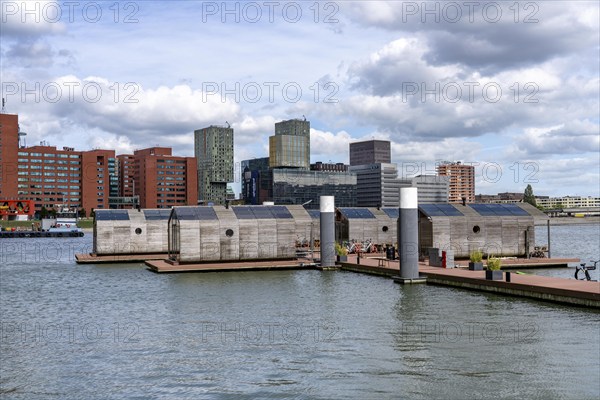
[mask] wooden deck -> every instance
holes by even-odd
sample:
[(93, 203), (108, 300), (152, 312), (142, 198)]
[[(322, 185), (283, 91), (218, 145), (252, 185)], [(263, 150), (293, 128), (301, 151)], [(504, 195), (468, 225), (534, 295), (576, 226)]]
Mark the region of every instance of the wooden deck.
[[(485, 271), (473, 271), (463, 268), (456, 268), (448, 269), (428, 266), (424, 263), (419, 263), (419, 269), (420, 275), (425, 276), (428, 284), (432, 284), (457, 287), (465, 289), (492, 292), (500, 294), (523, 297), (555, 302), (596, 308), (600, 308), (600, 282), (595, 282), (534, 275), (522, 275), (511, 273), (511, 282), (485, 280)], [(388, 266), (380, 266), (380, 259), (361, 258), (359, 265), (355, 256), (348, 256), (348, 262), (342, 264), (342, 270), (392, 277), (399, 276), (399, 261), (389, 261)], [(553, 259), (545, 259), (547, 263)], [(556, 262), (564, 262), (564, 260), (556, 260)]]
[(145, 262), (149, 270), (158, 273), (193, 272), (239, 271), (260, 270), (274, 270), (297, 269), (314, 269), (315, 265), (308, 260), (295, 259), (293, 260), (277, 260), (255, 261), (239, 262), (241, 261), (212, 263), (186, 264), (172, 264), (164, 260), (149, 260)]
[(143, 262), (149, 260), (165, 260), (169, 257), (166, 253), (156, 254), (143, 254), (121, 255), (117, 254), (113, 255), (97, 255), (90, 253), (86, 253), (84, 254), (75, 254), (75, 259), (78, 264), (94, 264), (117, 263), (124, 263)]
[[(570, 264), (575, 264), (580, 262), (580, 259), (576, 258), (510, 258), (506, 259), (502, 259), (502, 270), (515, 269), (546, 268), (566, 268)], [(468, 260), (460, 260), (455, 263), (461, 266), (467, 267), (469, 262)], [(485, 259), (484, 264), (485, 266)]]

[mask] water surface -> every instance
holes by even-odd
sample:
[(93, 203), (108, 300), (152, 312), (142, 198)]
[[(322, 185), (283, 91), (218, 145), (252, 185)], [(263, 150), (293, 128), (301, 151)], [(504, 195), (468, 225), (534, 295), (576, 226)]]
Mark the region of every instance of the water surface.
[(574, 399), (599, 398), (600, 313), (586, 309), (427, 285), (400, 286), (385, 278), (342, 272), (295, 271), (272, 271), (158, 275), (147, 271), (141, 263), (104, 266), (74, 264), (72, 252), (89, 251), (91, 235), (81, 238), (61, 241), (50, 239), (18, 239), (0, 241), (0, 311), (2, 327), (1, 341), (0, 389), (3, 399), (115, 399), (119, 398), (218, 399), (379, 399), (384, 398), (439, 399), (489, 398)]

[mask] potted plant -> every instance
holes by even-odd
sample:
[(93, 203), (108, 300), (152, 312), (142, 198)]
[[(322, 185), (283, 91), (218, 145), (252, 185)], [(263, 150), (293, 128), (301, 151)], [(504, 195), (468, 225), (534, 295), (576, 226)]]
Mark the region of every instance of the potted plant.
[(478, 271), (482, 271), (483, 269), (483, 261), (482, 263), (483, 256), (483, 252), (480, 250), (475, 250), (470, 253), (470, 255), (469, 270)]
[(348, 250), (343, 246), (340, 243), (336, 242), (335, 245), (335, 249), (337, 256), (337, 262), (347, 262), (347, 258)]
[(501, 260), (492, 256), (490, 256), (487, 261), (486, 280), (502, 280)]

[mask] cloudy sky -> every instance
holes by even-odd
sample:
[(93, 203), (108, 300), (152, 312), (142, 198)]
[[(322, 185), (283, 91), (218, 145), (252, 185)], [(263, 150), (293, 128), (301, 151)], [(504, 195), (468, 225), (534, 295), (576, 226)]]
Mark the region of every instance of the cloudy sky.
[(268, 155), (268, 140), (277, 121), (306, 116), (311, 122), (311, 161), (348, 162), (348, 142), (375, 138), (392, 140), (393, 158), (403, 176), (435, 172), (436, 163), (449, 159), (477, 165), (476, 193), (521, 192), (529, 182), (537, 195), (600, 196), (600, 58), (599, 2), (595, 1), (460, 2), (324, 2), (199, 2), (195, 1), (47, 2), (1, 0), (0, 77), (6, 112), (19, 114), (21, 129), (27, 133), (28, 146), (44, 140), (51, 145), (81, 148), (115, 148), (119, 154), (154, 145), (173, 146), (175, 155), (193, 155), (193, 129), (229, 122), (235, 129), (235, 161)]

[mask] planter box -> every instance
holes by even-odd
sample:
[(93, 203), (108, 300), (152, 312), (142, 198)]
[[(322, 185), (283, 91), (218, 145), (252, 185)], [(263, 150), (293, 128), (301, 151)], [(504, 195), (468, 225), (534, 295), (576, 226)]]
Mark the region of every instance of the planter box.
[(499, 270), (493, 270), (495, 271), (487, 270), (486, 271), (486, 280), (503, 280), (503, 271)]
[(337, 258), (337, 262), (347, 262), (347, 255), (338, 255)]
[(483, 262), (469, 262), (469, 266), (468, 269), (474, 271), (482, 271), (483, 269)]

